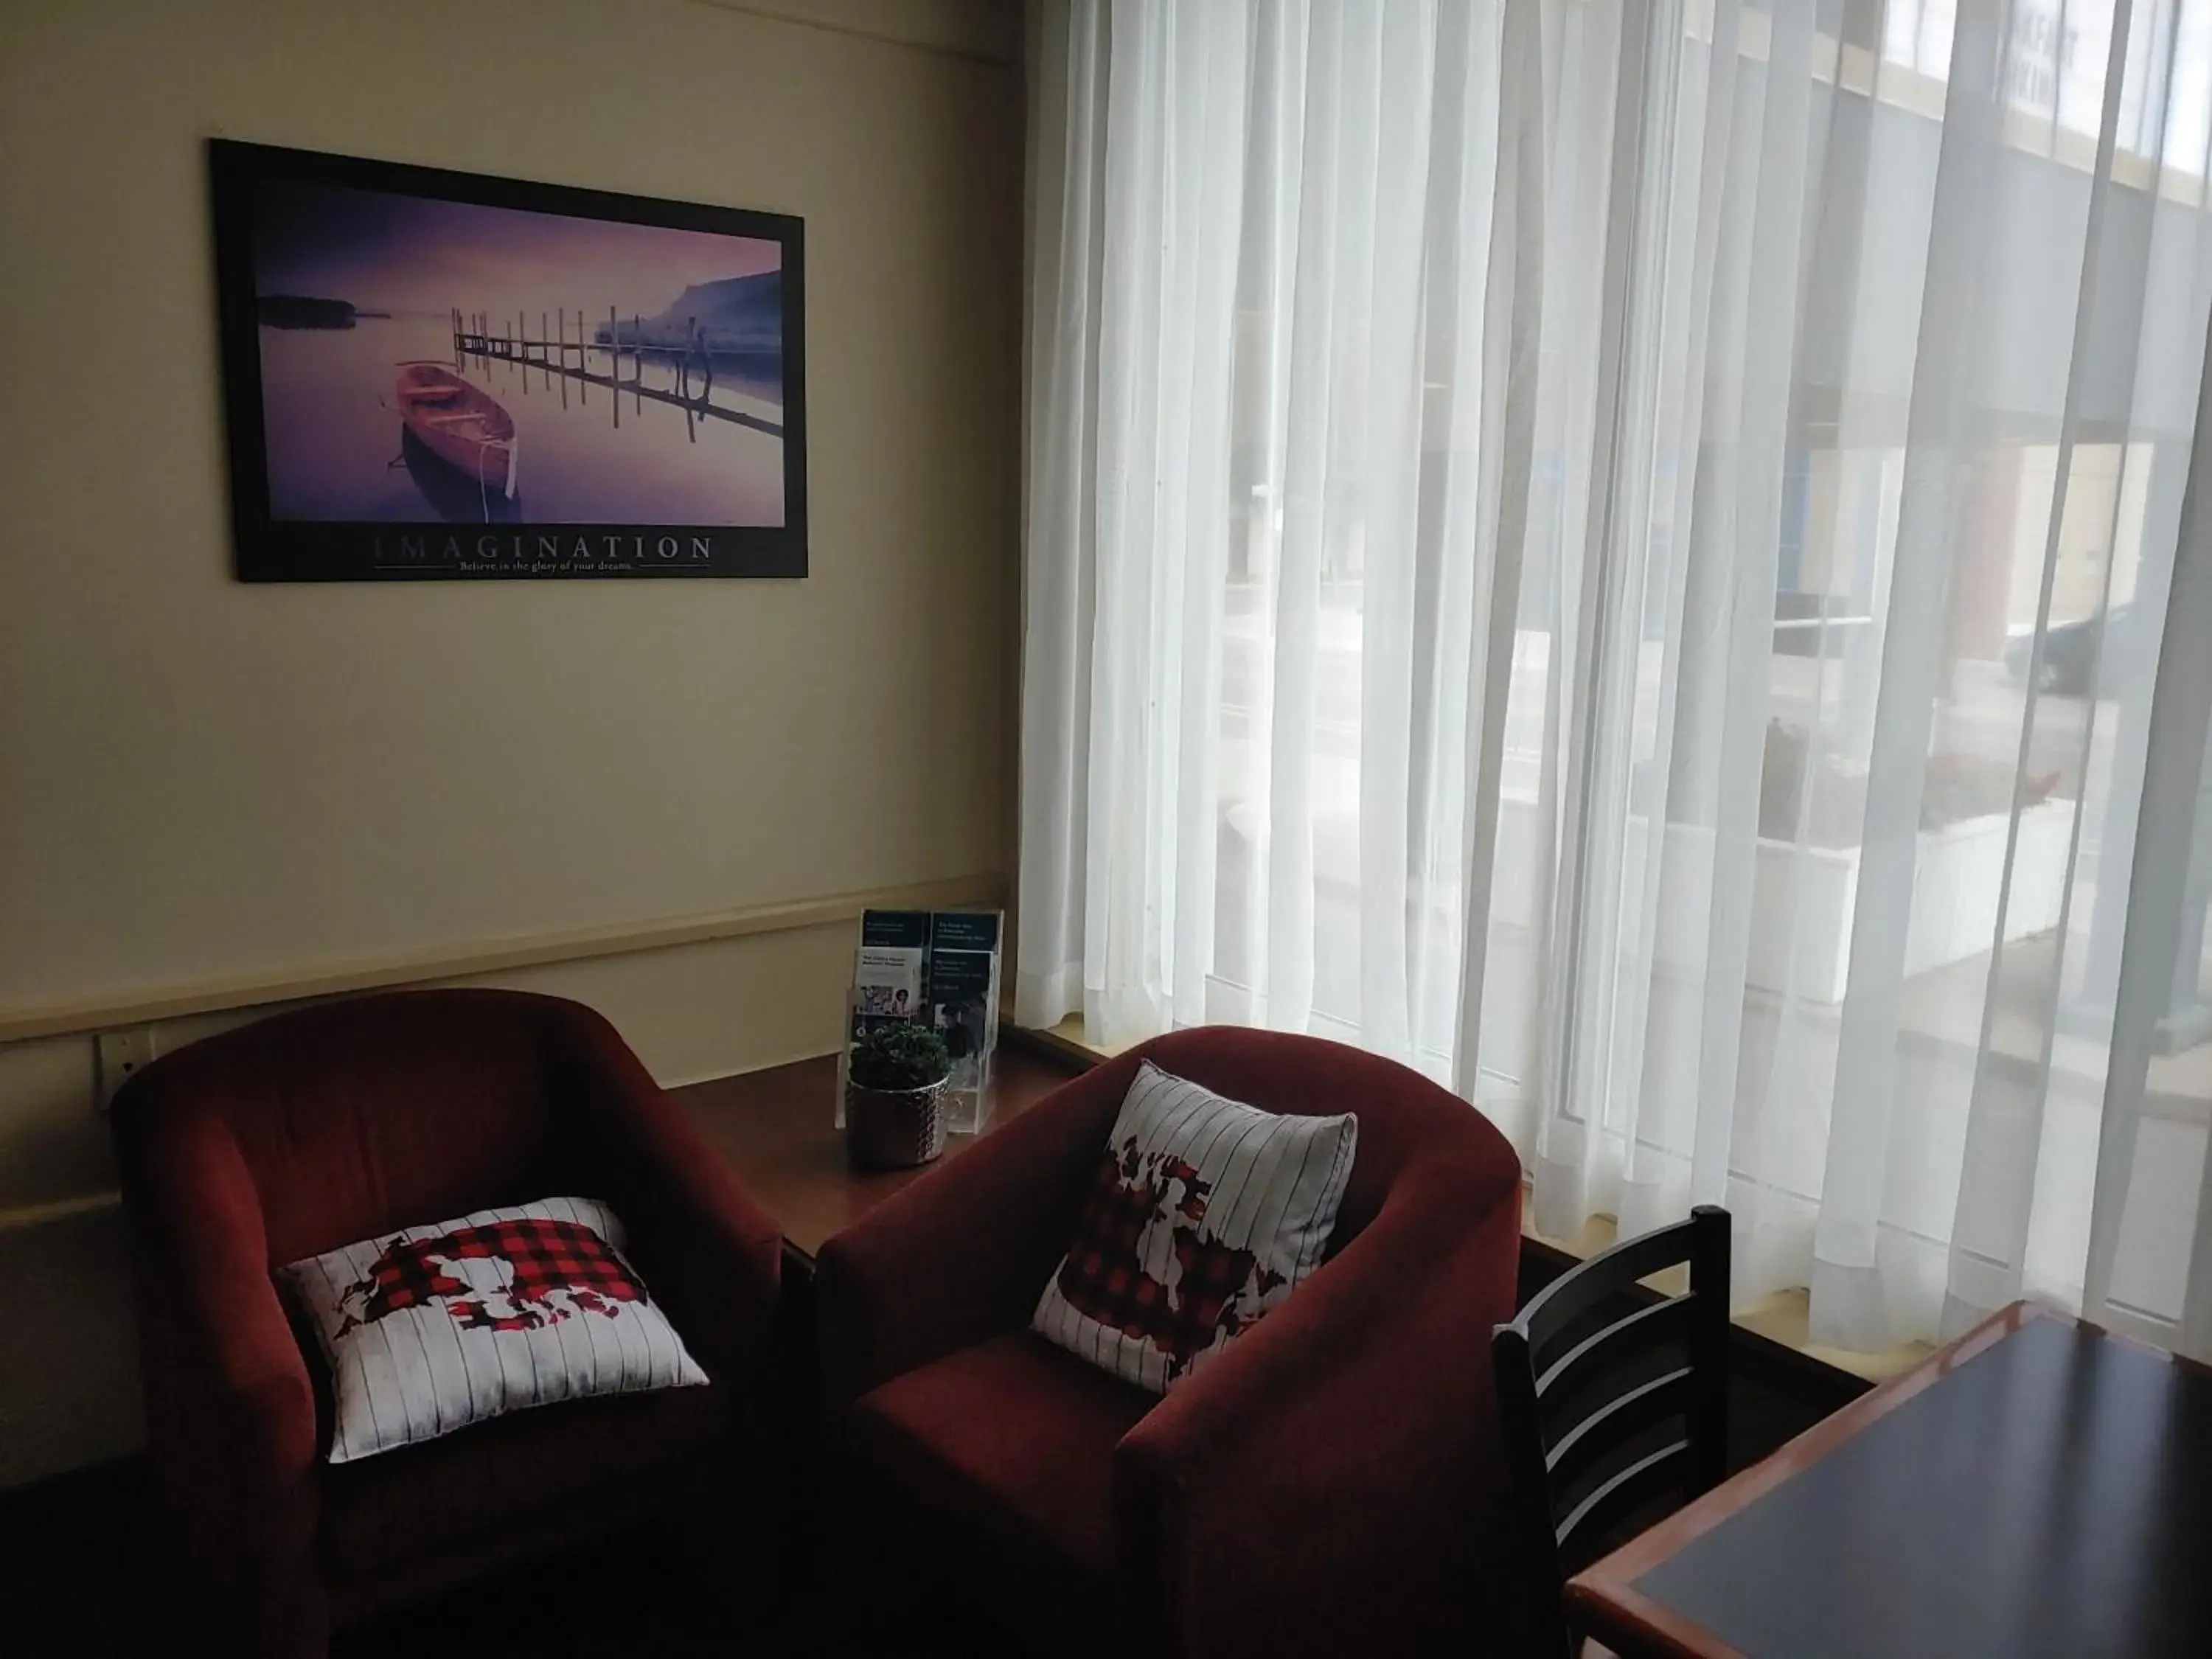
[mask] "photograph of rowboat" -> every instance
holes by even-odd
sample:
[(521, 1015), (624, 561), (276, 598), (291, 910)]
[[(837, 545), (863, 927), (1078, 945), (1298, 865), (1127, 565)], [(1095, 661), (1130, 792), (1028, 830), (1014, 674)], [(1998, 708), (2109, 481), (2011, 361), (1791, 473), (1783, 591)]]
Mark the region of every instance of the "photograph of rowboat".
[(252, 267), (270, 520), (332, 524), (501, 523), (779, 526), (786, 523), (781, 246), (775, 240), (278, 179), (262, 179), (253, 198)]
[[(471, 384), (456, 370), (432, 362), (401, 364), (395, 388), (396, 404), (406, 431), (401, 442), (419, 445), (432, 465), (442, 464), (478, 486), (480, 499), (495, 492), (503, 501), (513, 501), (520, 486), (514, 417), (485, 392)], [(417, 470), (410, 458), (410, 473)]]

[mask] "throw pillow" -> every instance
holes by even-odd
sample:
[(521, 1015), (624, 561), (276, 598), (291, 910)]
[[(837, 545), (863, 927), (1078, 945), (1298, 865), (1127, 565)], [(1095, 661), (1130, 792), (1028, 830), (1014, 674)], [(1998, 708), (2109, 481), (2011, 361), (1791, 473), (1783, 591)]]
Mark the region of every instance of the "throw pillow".
[(599, 1201), (561, 1196), (517, 1207), (485, 1210), (435, 1225), (408, 1228), (288, 1265), (281, 1274), (313, 1326), (331, 1376), (335, 1420), (328, 1461), (337, 1464), (440, 1436), (514, 1410), (589, 1396), (705, 1384), (708, 1379), (620, 1252), (625, 1233), (613, 1212)]
[(1031, 1321), (1036, 1331), (1086, 1360), (1154, 1392), (1165, 1394), (1291, 1294), (1322, 1262), (1356, 1152), (1357, 1119), (1351, 1114), (1326, 1116), (1277, 1115), (1224, 1097), (1145, 1061), (1124, 1100), (1083, 1212), (1073, 1245), (1046, 1287)]

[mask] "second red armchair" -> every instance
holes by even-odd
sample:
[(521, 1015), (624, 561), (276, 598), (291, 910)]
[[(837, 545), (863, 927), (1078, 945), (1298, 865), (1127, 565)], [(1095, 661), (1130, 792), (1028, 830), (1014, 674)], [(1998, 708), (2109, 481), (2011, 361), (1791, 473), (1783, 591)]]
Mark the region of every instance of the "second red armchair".
[[(1470, 1106), (1403, 1066), (1334, 1043), (1282, 1034), (1208, 1028), (1163, 1037), (1075, 1079), (824, 1246), (817, 1282), (836, 1521), (852, 1550), (888, 1549), (963, 1578), (1047, 1652), (1181, 1655), (1186, 1659), (1505, 1652), (1512, 1600), (1499, 1559), (1504, 1486), (1491, 1395), (1490, 1329), (1513, 1311), (1521, 1193), (1517, 1160), (1504, 1138)], [(1358, 1114), (1358, 1147), (1328, 1262), (1218, 1359), (1163, 1398), (1136, 1389), (1048, 1344), (1026, 1328), (1041, 1290), (1061, 1258), (1129, 1083), (1146, 1056), (1164, 1070), (1271, 1112)]]

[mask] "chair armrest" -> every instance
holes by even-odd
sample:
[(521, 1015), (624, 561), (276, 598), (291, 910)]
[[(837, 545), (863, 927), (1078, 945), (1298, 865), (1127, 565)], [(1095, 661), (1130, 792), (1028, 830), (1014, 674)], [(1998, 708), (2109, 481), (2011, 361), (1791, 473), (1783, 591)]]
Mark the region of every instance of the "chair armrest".
[(579, 1008), (566, 1027), (558, 1089), (574, 1139), (565, 1155), (592, 1196), (611, 1204), (629, 1234), (628, 1251), (654, 1298), (662, 1303), (690, 1348), (718, 1381), (765, 1388), (771, 1375), (773, 1326), (780, 1285), (782, 1238), (779, 1224), (741, 1187), (720, 1155), (706, 1141), (605, 1020)]
[(319, 1630), (322, 1612), (313, 1566), (319, 1486), (316, 1405), (306, 1358), (294, 1336), (270, 1271), (258, 1194), (228, 1126), (215, 1115), (156, 1098), (160, 1082), (149, 1073), (145, 1088), (117, 1102), (116, 1142), (133, 1253), (150, 1437), (174, 1578), (208, 1631)]
[(1129, 1054), (1080, 1075), (913, 1183), (823, 1244), (815, 1279), (823, 1388), (834, 1410), (883, 1382), (964, 1347), (1026, 1325), (1048, 1276), (1070, 1245), (1082, 1200), (1105, 1149), (1107, 1136), (1139, 1060)]
[(1492, 1400), (1490, 1329), (1514, 1308), (1520, 1189), (1509, 1160), (1498, 1166), (1430, 1165), (1403, 1176), (1375, 1221), (1225, 1354), (1168, 1395), (1124, 1437), (1115, 1455), (1113, 1498), (1117, 1565), (1138, 1604), (1173, 1610), (1184, 1652), (1480, 1652), (1516, 1614), (1504, 1572), (1491, 1561), (1505, 1549), (1503, 1468)]
[(141, 1276), (159, 1300), (148, 1311), (161, 1317), (179, 1344), (179, 1370), (149, 1380), (156, 1386), (190, 1389), (207, 1405), (236, 1419), (224, 1426), (239, 1437), (227, 1452), (241, 1474), (282, 1476), (313, 1468), (317, 1453), (314, 1400), (305, 1358), (293, 1334), (270, 1267), (258, 1194), (228, 1127), (209, 1113), (145, 1113), (136, 1132), (118, 1135), (127, 1215)]

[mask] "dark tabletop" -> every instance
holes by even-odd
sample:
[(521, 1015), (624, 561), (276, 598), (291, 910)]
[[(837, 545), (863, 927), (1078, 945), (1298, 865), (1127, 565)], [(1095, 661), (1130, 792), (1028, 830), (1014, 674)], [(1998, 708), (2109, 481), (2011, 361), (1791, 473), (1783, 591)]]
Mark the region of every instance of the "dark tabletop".
[(1576, 1579), (1570, 1598), (1596, 1634), (1625, 1655), (1741, 1656), (1745, 1659), (2203, 1659), (2212, 1656), (2212, 1372), (2063, 1318), (2017, 1308), (1719, 1489)]

